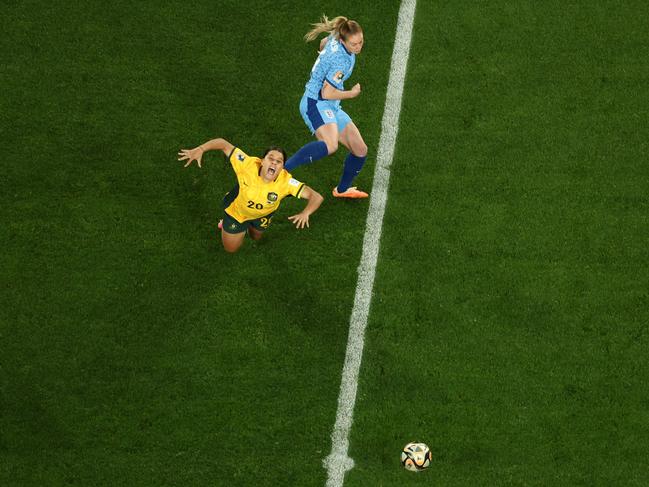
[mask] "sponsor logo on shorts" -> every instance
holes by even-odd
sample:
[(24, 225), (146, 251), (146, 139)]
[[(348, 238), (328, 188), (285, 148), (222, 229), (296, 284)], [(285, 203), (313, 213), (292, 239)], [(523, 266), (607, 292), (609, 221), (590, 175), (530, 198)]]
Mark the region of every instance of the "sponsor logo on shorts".
[(334, 117), (333, 111), (329, 109), (325, 109), (324, 112), (327, 118), (333, 119)]

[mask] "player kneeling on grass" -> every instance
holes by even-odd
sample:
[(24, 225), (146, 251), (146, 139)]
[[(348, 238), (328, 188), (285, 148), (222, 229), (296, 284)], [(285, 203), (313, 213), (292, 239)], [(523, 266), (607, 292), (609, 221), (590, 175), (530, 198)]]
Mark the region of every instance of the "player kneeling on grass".
[(272, 147), (266, 150), (263, 159), (251, 157), (222, 138), (217, 138), (204, 143), (193, 149), (184, 149), (179, 152), (179, 161), (187, 160), (186, 168), (195, 160), (201, 169), (203, 153), (210, 150), (221, 150), (227, 157), (237, 176), (238, 184), (224, 197), (223, 204), (224, 210), (223, 219), (219, 222), (224, 249), (228, 252), (235, 252), (241, 247), (247, 230), (252, 240), (259, 240), (270, 224), (273, 215), (278, 208), (282, 199), (289, 196), (307, 199), (308, 202), (303, 211), (287, 218), (299, 229), (309, 226), (309, 217), (321, 205), (323, 198), (319, 193), (293, 178), (283, 167), (286, 157), (284, 150), (278, 147)]

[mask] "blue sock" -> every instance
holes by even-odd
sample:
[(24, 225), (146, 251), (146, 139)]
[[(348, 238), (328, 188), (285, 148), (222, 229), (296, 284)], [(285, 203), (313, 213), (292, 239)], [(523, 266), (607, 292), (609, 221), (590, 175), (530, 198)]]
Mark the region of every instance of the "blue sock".
[(353, 180), (362, 168), (366, 160), (366, 156), (359, 157), (349, 153), (344, 162), (344, 167), (343, 174), (337, 187), (337, 191), (341, 193), (347, 190), (351, 185)]
[(301, 148), (286, 161), (284, 165), (284, 168), (289, 171), (306, 163), (309, 163), (320, 159), (328, 155), (327, 144), (323, 141), (314, 141), (305, 145)]

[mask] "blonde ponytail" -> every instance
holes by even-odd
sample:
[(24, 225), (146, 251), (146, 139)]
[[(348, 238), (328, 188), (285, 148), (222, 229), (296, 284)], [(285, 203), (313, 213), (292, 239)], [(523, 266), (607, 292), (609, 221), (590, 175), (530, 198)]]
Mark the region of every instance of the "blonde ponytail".
[[(345, 16), (338, 16), (330, 20), (326, 15), (323, 15), (320, 22), (312, 24), (312, 29), (304, 36), (306, 43), (314, 40), (322, 33), (333, 33), (334, 37), (336, 38), (340, 37), (341, 27), (348, 23), (353, 23), (357, 25), (355, 21), (349, 21)], [(350, 29), (342, 29), (346, 31)], [(360, 26), (358, 26), (359, 30)]]

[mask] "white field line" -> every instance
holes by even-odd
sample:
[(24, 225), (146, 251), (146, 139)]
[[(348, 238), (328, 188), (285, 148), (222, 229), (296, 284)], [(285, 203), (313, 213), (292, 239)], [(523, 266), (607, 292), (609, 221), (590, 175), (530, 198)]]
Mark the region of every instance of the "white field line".
[(385, 104), (373, 183), (360, 264), (353, 308), (350, 319), (350, 326), (335, 423), (332, 433), (332, 449), (330, 455), (324, 459), (323, 464), (327, 471), (326, 487), (339, 487), (343, 485), (345, 472), (353, 468), (353, 461), (348, 455), (349, 437), (357, 391), (358, 379), (364, 344), (364, 337), (371, 300), (380, 240), (389, 184), (390, 172), (398, 131), (402, 96), (413, 27), (416, 0), (403, 0), (400, 7)]

